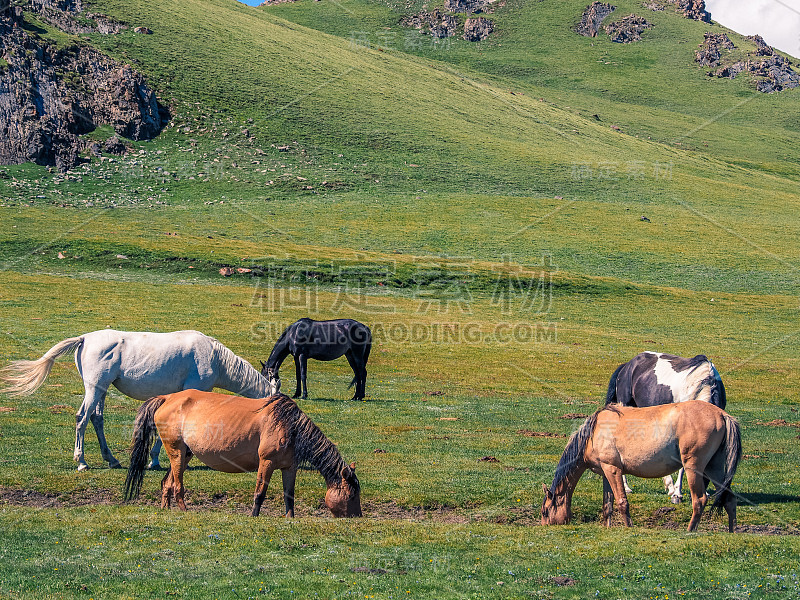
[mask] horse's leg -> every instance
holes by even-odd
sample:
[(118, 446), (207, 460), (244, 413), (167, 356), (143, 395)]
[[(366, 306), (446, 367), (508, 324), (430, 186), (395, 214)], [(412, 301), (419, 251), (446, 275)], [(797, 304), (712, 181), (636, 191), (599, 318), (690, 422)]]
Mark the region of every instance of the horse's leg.
[(687, 481), (692, 501), (692, 516), (688, 526), (688, 531), (692, 531), (696, 530), (705, 507), (707, 500), (706, 492), (703, 479), (703, 469), (698, 470), (692, 463), (688, 464), (684, 463)]
[(256, 487), (254, 497), (254, 504), (251, 512), (251, 516), (256, 517), (259, 515), (261, 507), (265, 498), (268, 486), (275, 467), (272, 461), (267, 459), (262, 458), (259, 462)]
[(74, 455), (74, 460), (78, 462), (78, 472), (89, 468), (84, 456), (84, 445), (85, 431), (90, 420), (94, 415), (96, 409), (105, 396), (105, 390), (97, 386), (86, 383), (84, 399), (76, 415), (76, 433)]
[[(173, 445), (164, 446), (170, 461), (170, 472), (168, 477), (171, 477), (171, 483), (167, 480), (168, 487), (162, 491), (162, 507), (164, 503), (165, 494), (172, 492), (179, 508), (184, 511), (187, 509), (184, 501), (185, 489), (183, 482), (183, 475), (188, 462), (192, 455), (185, 443), (181, 441)], [(169, 501), (167, 498), (167, 506), (169, 506)]]
[(307, 399), (308, 394), (307, 391), (307, 357), (303, 354), (299, 354), (299, 356), (295, 359), (299, 361), (299, 381), (302, 382), (302, 395), (300, 395), (300, 399)]
[(611, 527), (611, 519), (613, 512), (613, 506), (614, 498), (612, 489), (608, 480), (604, 475), (603, 478), (603, 524), (607, 527)]
[(153, 470), (157, 470), (161, 468), (160, 465), (159, 457), (162, 446), (163, 445), (160, 437), (157, 437), (152, 449), (150, 453), (151, 461), (147, 468)]
[(172, 471), (171, 466), (167, 471), (167, 472), (162, 479), (161, 484), (162, 500), (161, 504), (161, 508), (170, 508), (170, 500), (173, 489), (173, 484)]
[(623, 474), (623, 482), (624, 488), (626, 493), (630, 493), (633, 491), (630, 487), (627, 481), (627, 477)]
[(298, 354), (293, 356), (295, 364), (296, 372), (296, 389), (293, 398), (297, 399), (301, 396), (303, 378), (300, 361), (300, 355)]
[(113, 455), (107, 443), (104, 433), (104, 426), (103, 413), (105, 401), (105, 395), (102, 396), (89, 418), (95, 430), (100, 447), (101, 455), (104, 460), (108, 462), (110, 468), (121, 468), (121, 464)]
[(734, 494), (730, 494), (727, 499), (724, 505), (725, 510), (728, 515), (729, 527), (729, 532), (732, 533), (735, 531), (736, 524), (736, 520), (737, 498)]
[(629, 512), (629, 504), (624, 490), (622, 470), (612, 465), (605, 464), (601, 464), (602, 471), (610, 486), (613, 494), (616, 499), (618, 509), (623, 518), (624, 525), (628, 527), (633, 526)]
[(350, 365), (353, 370), (356, 382), (356, 388), (352, 400), (356, 401), (364, 399), (365, 393), (366, 369), (364, 364), (363, 357), (356, 356), (353, 350), (349, 349), (345, 355)]
[(295, 490), (295, 485), (297, 468), (295, 467), (282, 470), (282, 478), (284, 494), (284, 499), (286, 511), (285, 516), (294, 518)]

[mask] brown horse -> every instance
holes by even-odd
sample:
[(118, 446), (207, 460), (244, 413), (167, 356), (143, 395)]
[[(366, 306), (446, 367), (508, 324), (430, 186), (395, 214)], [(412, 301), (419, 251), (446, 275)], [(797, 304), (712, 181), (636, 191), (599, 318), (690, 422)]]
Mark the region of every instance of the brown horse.
[(282, 471), (286, 517), (294, 517), (294, 494), (297, 468), (310, 468), (319, 471), (327, 483), (325, 502), (335, 517), (361, 517), (360, 486), (353, 463), (347, 466), (336, 447), (290, 398), (280, 393), (264, 399), (252, 399), (195, 390), (186, 391), (152, 398), (141, 406), (136, 416), (131, 452), (131, 463), (124, 486), (124, 499), (129, 500), (138, 496), (142, 485), (149, 449), (158, 431), (172, 466), (162, 481), (162, 508), (168, 508), (173, 494), (180, 509), (185, 510), (183, 476), (189, 459), (194, 456), (214, 470), (233, 473), (258, 471), (252, 516), (258, 516), (272, 474), (277, 468)]
[(728, 515), (729, 531), (733, 532), (736, 524), (736, 496), (729, 490), (741, 456), (740, 430), (737, 421), (719, 408), (703, 401), (689, 401), (681, 403), (639, 408), (609, 405), (594, 413), (570, 439), (558, 465), (551, 488), (543, 485), (545, 494), (541, 510), (542, 524), (562, 524), (570, 522), (572, 495), (582, 474), (588, 469), (603, 476), (603, 522), (610, 527), (614, 496), (626, 526), (632, 525), (622, 477), (623, 473), (646, 478), (662, 477), (684, 466), (692, 499), (692, 516), (688, 526), (689, 532), (696, 529), (707, 501), (705, 490), (709, 479), (718, 488), (712, 508), (719, 512), (723, 505)]

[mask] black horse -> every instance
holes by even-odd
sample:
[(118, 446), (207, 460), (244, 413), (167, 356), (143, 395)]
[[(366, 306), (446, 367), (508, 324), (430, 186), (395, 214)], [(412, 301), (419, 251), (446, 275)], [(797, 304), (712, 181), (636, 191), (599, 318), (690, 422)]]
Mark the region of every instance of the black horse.
[(341, 319), (322, 321), (317, 321), (307, 318), (302, 318), (286, 328), (276, 343), (266, 363), (262, 362), (262, 374), (277, 385), (280, 383), (279, 368), (289, 354), (293, 356), (296, 368), (297, 387), (293, 397), (307, 399), (307, 385), (306, 376), (308, 359), (330, 361), (345, 355), (354, 373), (354, 377), (349, 387), (355, 386), (354, 400), (364, 399), (367, 372), (366, 367), (372, 344), (371, 330), (365, 325), (352, 319)]
[[(611, 377), (607, 392), (606, 405), (617, 403), (627, 406), (644, 407), (695, 400), (706, 401), (722, 409), (726, 407), (726, 391), (719, 374), (712, 362), (704, 355), (687, 358), (662, 353), (644, 352), (618, 367)], [(682, 498), (682, 482), (684, 470), (682, 467), (674, 483), (671, 476), (664, 477), (665, 488), (673, 503), (679, 503)]]

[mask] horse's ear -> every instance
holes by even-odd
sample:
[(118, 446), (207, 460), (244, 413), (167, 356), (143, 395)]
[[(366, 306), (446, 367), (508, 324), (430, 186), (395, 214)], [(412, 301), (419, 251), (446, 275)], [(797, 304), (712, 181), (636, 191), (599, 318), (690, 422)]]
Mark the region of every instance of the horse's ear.
[(546, 497), (551, 498), (552, 496), (552, 494), (550, 490), (547, 486), (547, 485), (543, 483), (543, 490), (545, 494)]
[(352, 462), (349, 466), (352, 472), (355, 472), (355, 466), (356, 466), (355, 462)]
[(266, 365), (264, 361), (258, 361), (260, 362), (262, 366), (262, 371), (265, 366), (266, 368)]

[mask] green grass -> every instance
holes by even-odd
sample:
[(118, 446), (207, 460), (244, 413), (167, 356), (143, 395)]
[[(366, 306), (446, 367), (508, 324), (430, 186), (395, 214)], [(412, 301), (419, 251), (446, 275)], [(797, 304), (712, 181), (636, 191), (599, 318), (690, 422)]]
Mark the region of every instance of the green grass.
[[(301, 317), (357, 317), (375, 332), (365, 403), (348, 403), (351, 372), (345, 361), (310, 364), (310, 399), (300, 405), (358, 466), (366, 519), (336, 523), (319, 508), (325, 485), (316, 473), (299, 475), (297, 521), (281, 520), (280, 479), (273, 481), (261, 519), (246, 518), (256, 477), (189, 469), (189, 513), (155, 509), (160, 475), (148, 472), (141, 501), (121, 506), (122, 471), (104, 469), (90, 431), (86, 446), (90, 472), (77, 474), (73, 462), (74, 416), (84, 391), (73, 364), (60, 360), (43, 388), (27, 399), (0, 397), (0, 498), (0, 595), (12, 597), (406, 597), (743, 598), (797, 595), (797, 537), (764, 532), (796, 533), (800, 524), (797, 447), (798, 329), (798, 91), (756, 95), (746, 79), (712, 80), (692, 60), (705, 31), (722, 29), (621, 1), (616, 16), (636, 12), (656, 24), (639, 44), (623, 45), (570, 32), (586, 2), (510, 0), (492, 14), (498, 33), (479, 45), (456, 39), (434, 48), (407, 41), (399, 17), (418, 8), (365, 0), (301, 1), (255, 10), (227, 0), (146, 3), (103, 0), (91, 8), (155, 33), (88, 36), (93, 44), (142, 71), (173, 116), (170, 126), (151, 142), (133, 142), (129, 155), (96, 159), (64, 175), (30, 163), (0, 170), (0, 363), (39, 356), (60, 339), (101, 328), (165, 331), (193, 328), (214, 336), (254, 364), (265, 358), (282, 327)], [(541, 484), (550, 482), (566, 438), (525, 436), (523, 430), (567, 436), (581, 421), (558, 417), (595, 410), (615, 366), (644, 349), (711, 356), (725, 380), (731, 413), (742, 423), (745, 456), (735, 481), (744, 533), (729, 536), (719, 519), (704, 518), (698, 535), (683, 532), (691, 511), (685, 504), (667, 512), (659, 481), (637, 480), (630, 498), (634, 530), (600, 528), (601, 480), (588, 474), (576, 491), (573, 526), (539, 527)], [(106, 404), (106, 430), (112, 449), (124, 464), (137, 402), (112, 391)], [(38, 22), (39, 34), (66, 46), (75, 41)], [(225, 279), (218, 272), (223, 266), (252, 269)], [(293, 390), (293, 369), (284, 365), (284, 390)], [(106, 125), (90, 135), (100, 142), (113, 133)], [(729, 32), (741, 53), (751, 44)]]

